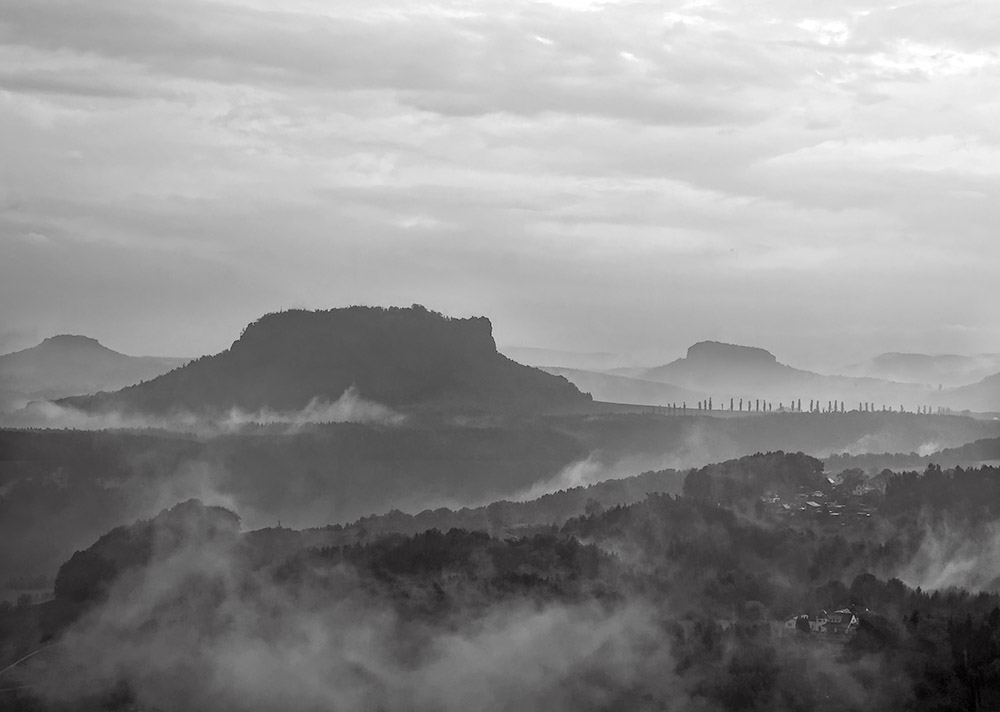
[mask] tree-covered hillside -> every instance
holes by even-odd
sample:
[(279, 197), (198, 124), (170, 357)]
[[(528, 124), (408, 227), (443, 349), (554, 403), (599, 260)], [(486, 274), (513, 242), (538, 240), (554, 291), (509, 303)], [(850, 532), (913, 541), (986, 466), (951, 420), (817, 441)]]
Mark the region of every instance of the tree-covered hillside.
[[(376, 532), (341, 543), (322, 543), (286, 529), (239, 534), (236, 515), (191, 501), (109, 533), (64, 563), (52, 602), (0, 609), (0, 648), (6, 657), (41, 651), (14, 671), (15, 691), (0, 703), (19, 709), (134, 709), (247, 708), (248, 702), (295, 710), (342, 702), (385, 709), (440, 709), (487, 699), (509, 709), (852, 710), (987, 710), (1000, 703), (1000, 596), (991, 582), (983, 592), (916, 585), (937, 555), (939, 573), (964, 555), (986, 568), (996, 561), (997, 543), (979, 536), (995, 519), (1000, 469), (946, 470), (932, 469), (890, 478), (885, 494), (869, 500), (877, 516), (842, 528), (750, 504), (763, 501), (754, 488), (734, 490), (732, 508), (700, 497), (654, 494), (627, 506), (594, 506), (560, 524), (515, 537), (462, 528), (405, 533)], [(689, 472), (689, 488), (706, 480), (810, 489), (818, 462), (800, 454), (763, 453)], [(977, 552), (948, 553), (943, 536), (980, 544)], [(499, 682), (514, 676), (522, 683), (513, 688)], [(59, 679), (59, 697), (46, 692)]]

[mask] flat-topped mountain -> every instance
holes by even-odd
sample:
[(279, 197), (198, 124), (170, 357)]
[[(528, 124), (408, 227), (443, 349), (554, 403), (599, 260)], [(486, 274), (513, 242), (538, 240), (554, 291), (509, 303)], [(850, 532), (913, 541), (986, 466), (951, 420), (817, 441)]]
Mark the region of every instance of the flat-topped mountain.
[(777, 358), (768, 351), (762, 348), (737, 345), (713, 341), (703, 341), (689, 347), (684, 362), (723, 365), (735, 365), (769, 367), (777, 365)]
[(187, 359), (129, 356), (105, 347), (93, 338), (77, 335), (58, 335), (46, 339), (39, 345), (20, 351), (0, 356), (0, 392), (6, 392), (10, 401), (38, 399), (52, 399), (118, 389), (161, 375), (185, 363)]
[(649, 375), (655, 375), (658, 380), (668, 381), (674, 379), (690, 383), (717, 384), (720, 379), (741, 379), (744, 374), (751, 373), (758, 377), (763, 376), (786, 376), (796, 370), (778, 362), (776, 357), (765, 349), (710, 341), (695, 343), (688, 348), (686, 356), (670, 363), (650, 370)]
[(227, 351), (193, 361), (186, 366), (147, 383), (90, 398), (68, 399), (71, 405), (88, 410), (110, 410), (162, 414), (174, 412), (214, 413), (236, 408), (254, 412), (265, 409), (288, 411), (301, 409), (315, 399), (335, 401), (353, 386), (362, 398), (398, 408), (426, 408), (446, 410), (505, 412), (545, 411), (585, 403), (590, 399), (565, 379), (516, 363), (497, 352), (490, 321), (483, 317), (456, 320), (416, 305), (406, 308), (353, 307), (323, 311), (297, 310), (268, 314), (249, 325)]
[(802, 400), (806, 409), (810, 400), (816, 400), (824, 409), (829, 401), (844, 401), (845, 408), (857, 408), (859, 402), (874, 403), (878, 410), (884, 405), (897, 409), (901, 405), (913, 409), (931, 403), (931, 389), (923, 385), (900, 383), (874, 378), (854, 378), (842, 376), (829, 376), (795, 368), (782, 363), (770, 352), (761, 348), (706, 341), (692, 345), (684, 357), (655, 368), (618, 370), (613, 373), (648, 381), (666, 383), (711, 395), (716, 407), (728, 408), (730, 399), (746, 399), (748, 408), (759, 399), (770, 401), (774, 408)]
[(771, 387), (814, 375), (779, 363), (774, 355), (765, 349), (710, 341), (695, 343), (687, 351), (686, 356), (662, 366), (649, 369), (642, 374), (643, 378), (714, 393), (718, 389), (738, 389), (750, 387)]

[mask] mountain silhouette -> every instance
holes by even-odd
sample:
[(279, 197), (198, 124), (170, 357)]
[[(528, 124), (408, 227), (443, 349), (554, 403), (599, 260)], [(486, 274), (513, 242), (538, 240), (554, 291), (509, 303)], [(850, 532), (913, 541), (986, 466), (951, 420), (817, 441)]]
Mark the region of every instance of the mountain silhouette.
[(490, 321), (483, 317), (454, 320), (415, 304), (408, 308), (353, 307), (320, 311), (294, 310), (269, 314), (250, 324), (228, 350), (196, 360), (168, 374), (139, 385), (94, 397), (67, 399), (66, 403), (83, 409), (164, 414), (175, 412), (218, 413), (237, 408), (252, 412), (267, 408), (280, 411), (300, 410), (315, 399), (336, 401), (352, 386), (362, 398), (401, 409), (414, 408), (487, 412), (545, 411), (588, 402), (590, 398), (566, 380), (517, 363), (497, 352)]
[(803, 408), (807, 408), (810, 400), (818, 401), (824, 409), (829, 401), (844, 401), (845, 409), (856, 408), (859, 402), (874, 402), (876, 408), (886, 405), (897, 409), (901, 404), (910, 409), (930, 403), (931, 389), (924, 385), (901, 383), (880, 379), (825, 375), (795, 368), (779, 362), (773, 354), (762, 348), (709, 341), (703, 341), (690, 346), (685, 357), (655, 368), (615, 370), (616, 374), (644, 380), (670, 384), (714, 396), (716, 408), (729, 406), (729, 399), (763, 400), (772, 401), (774, 409), (781, 403), (804, 401)]
[(663, 406), (670, 404), (694, 403), (700, 399), (708, 399), (706, 394), (669, 384), (586, 370), (558, 367), (541, 367), (545, 372), (566, 378), (581, 390), (590, 393), (596, 400), (610, 403)]
[(0, 356), (0, 392), (6, 393), (5, 399), (9, 404), (35, 399), (52, 399), (118, 389), (161, 375), (185, 363), (186, 359), (129, 356), (107, 348), (93, 338), (77, 335), (58, 335), (46, 339), (37, 346)]
[(883, 353), (872, 359), (842, 369), (843, 375), (871, 377), (903, 382), (927, 384), (934, 386), (953, 387), (970, 385), (1000, 371), (1000, 354), (982, 354), (969, 356), (949, 354), (931, 355), (915, 353)]
[(996, 373), (983, 379), (976, 383), (952, 389), (946, 389), (937, 394), (937, 400), (940, 405), (956, 410), (967, 410), (977, 412), (983, 412), (996, 413), (1000, 412), (1000, 373)]
[(711, 341), (695, 343), (687, 351), (686, 356), (665, 365), (647, 370), (643, 377), (647, 379), (704, 391), (722, 389), (738, 389), (754, 383), (759, 387), (771, 387), (807, 373), (779, 363), (774, 355), (761, 348), (735, 345)]
[(153, 518), (114, 528), (86, 549), (78, 551), (61, 566), (55, 579), (54, 592), (57, 599), (81, 603), (95, 599), (124, 571), (149, 564), (154, 558), (165, 559), (171, 554), (188, 547), (201, 547), (215, 541), (234, 542), (239, 532), (241, 519), (234, 513), (221, 507), (207, 506), (197, 500), (187, 500), (162, 511)]

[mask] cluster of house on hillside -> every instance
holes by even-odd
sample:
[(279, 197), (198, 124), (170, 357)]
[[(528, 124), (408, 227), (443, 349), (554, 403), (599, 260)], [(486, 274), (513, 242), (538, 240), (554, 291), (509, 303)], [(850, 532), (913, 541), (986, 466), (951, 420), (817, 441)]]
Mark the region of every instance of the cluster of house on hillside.
[(829, 518), (831, 522), (839, 520), (844, 524), (851, 519), (867, 519), (877, 512), (869, 495), (881, 491), (879, 483), (871, 479), (860, 479), (852, 478), (846, 482), (840, 475), (828, 476), (823, 488), (815, 489), (802, 489), (793, 495), (781, 495), (776, 492), (767, 492), (760, 498), (761, 504), (779, 514), (790, 515), (820, 516)]
[(852, 635), (857, 631), (860, 622), (854, 612), (847, 608), (843, 608), (828, 614), (825, 610), (821, 610), (814, 616), (803, 614), (790, 618), (784, 622), (784, 629), (788, 632), (797, 631), (844, 637)]
[(782, 497), (775, 493), (767, 493), (761, 499), (762, 503), (778, 513), (786, 515), (812, 515), (828, 517), (832, 520), (858, 518), (869, 518), (875, 512), (875, 508), (856, 497), (844, 497), (835, 492), (825, 492), (818, 490), (800, 492), (791, 497)]

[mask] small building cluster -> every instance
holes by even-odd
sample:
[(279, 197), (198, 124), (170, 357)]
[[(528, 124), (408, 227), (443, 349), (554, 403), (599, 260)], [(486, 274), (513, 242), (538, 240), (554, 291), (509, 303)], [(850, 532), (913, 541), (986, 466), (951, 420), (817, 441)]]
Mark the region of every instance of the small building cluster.
[(860, 622), (854, 612), (847, 608), (842, 608), (828, 614), (826, 610), (821, 610), (814, 616), (803, 614), (790, 618), (784, 622), (784, 627), (787, 632), (797, 631), (844, 637), (852, 635), (857, 631)]
[(877, 510), (870, 496), (877, 495), (882, 491), (875, 479), (867, 478), (846, 482), (838, 475), (828, 476), (820, 489), (802, 488), (794, 494), (773, 492), (767, 492), (760, 499), (761, 505), (775, 514), (787, 516), (805, 516), (814, 521), (818, 519), (845, 525), (850, 521), (870, 519)]

